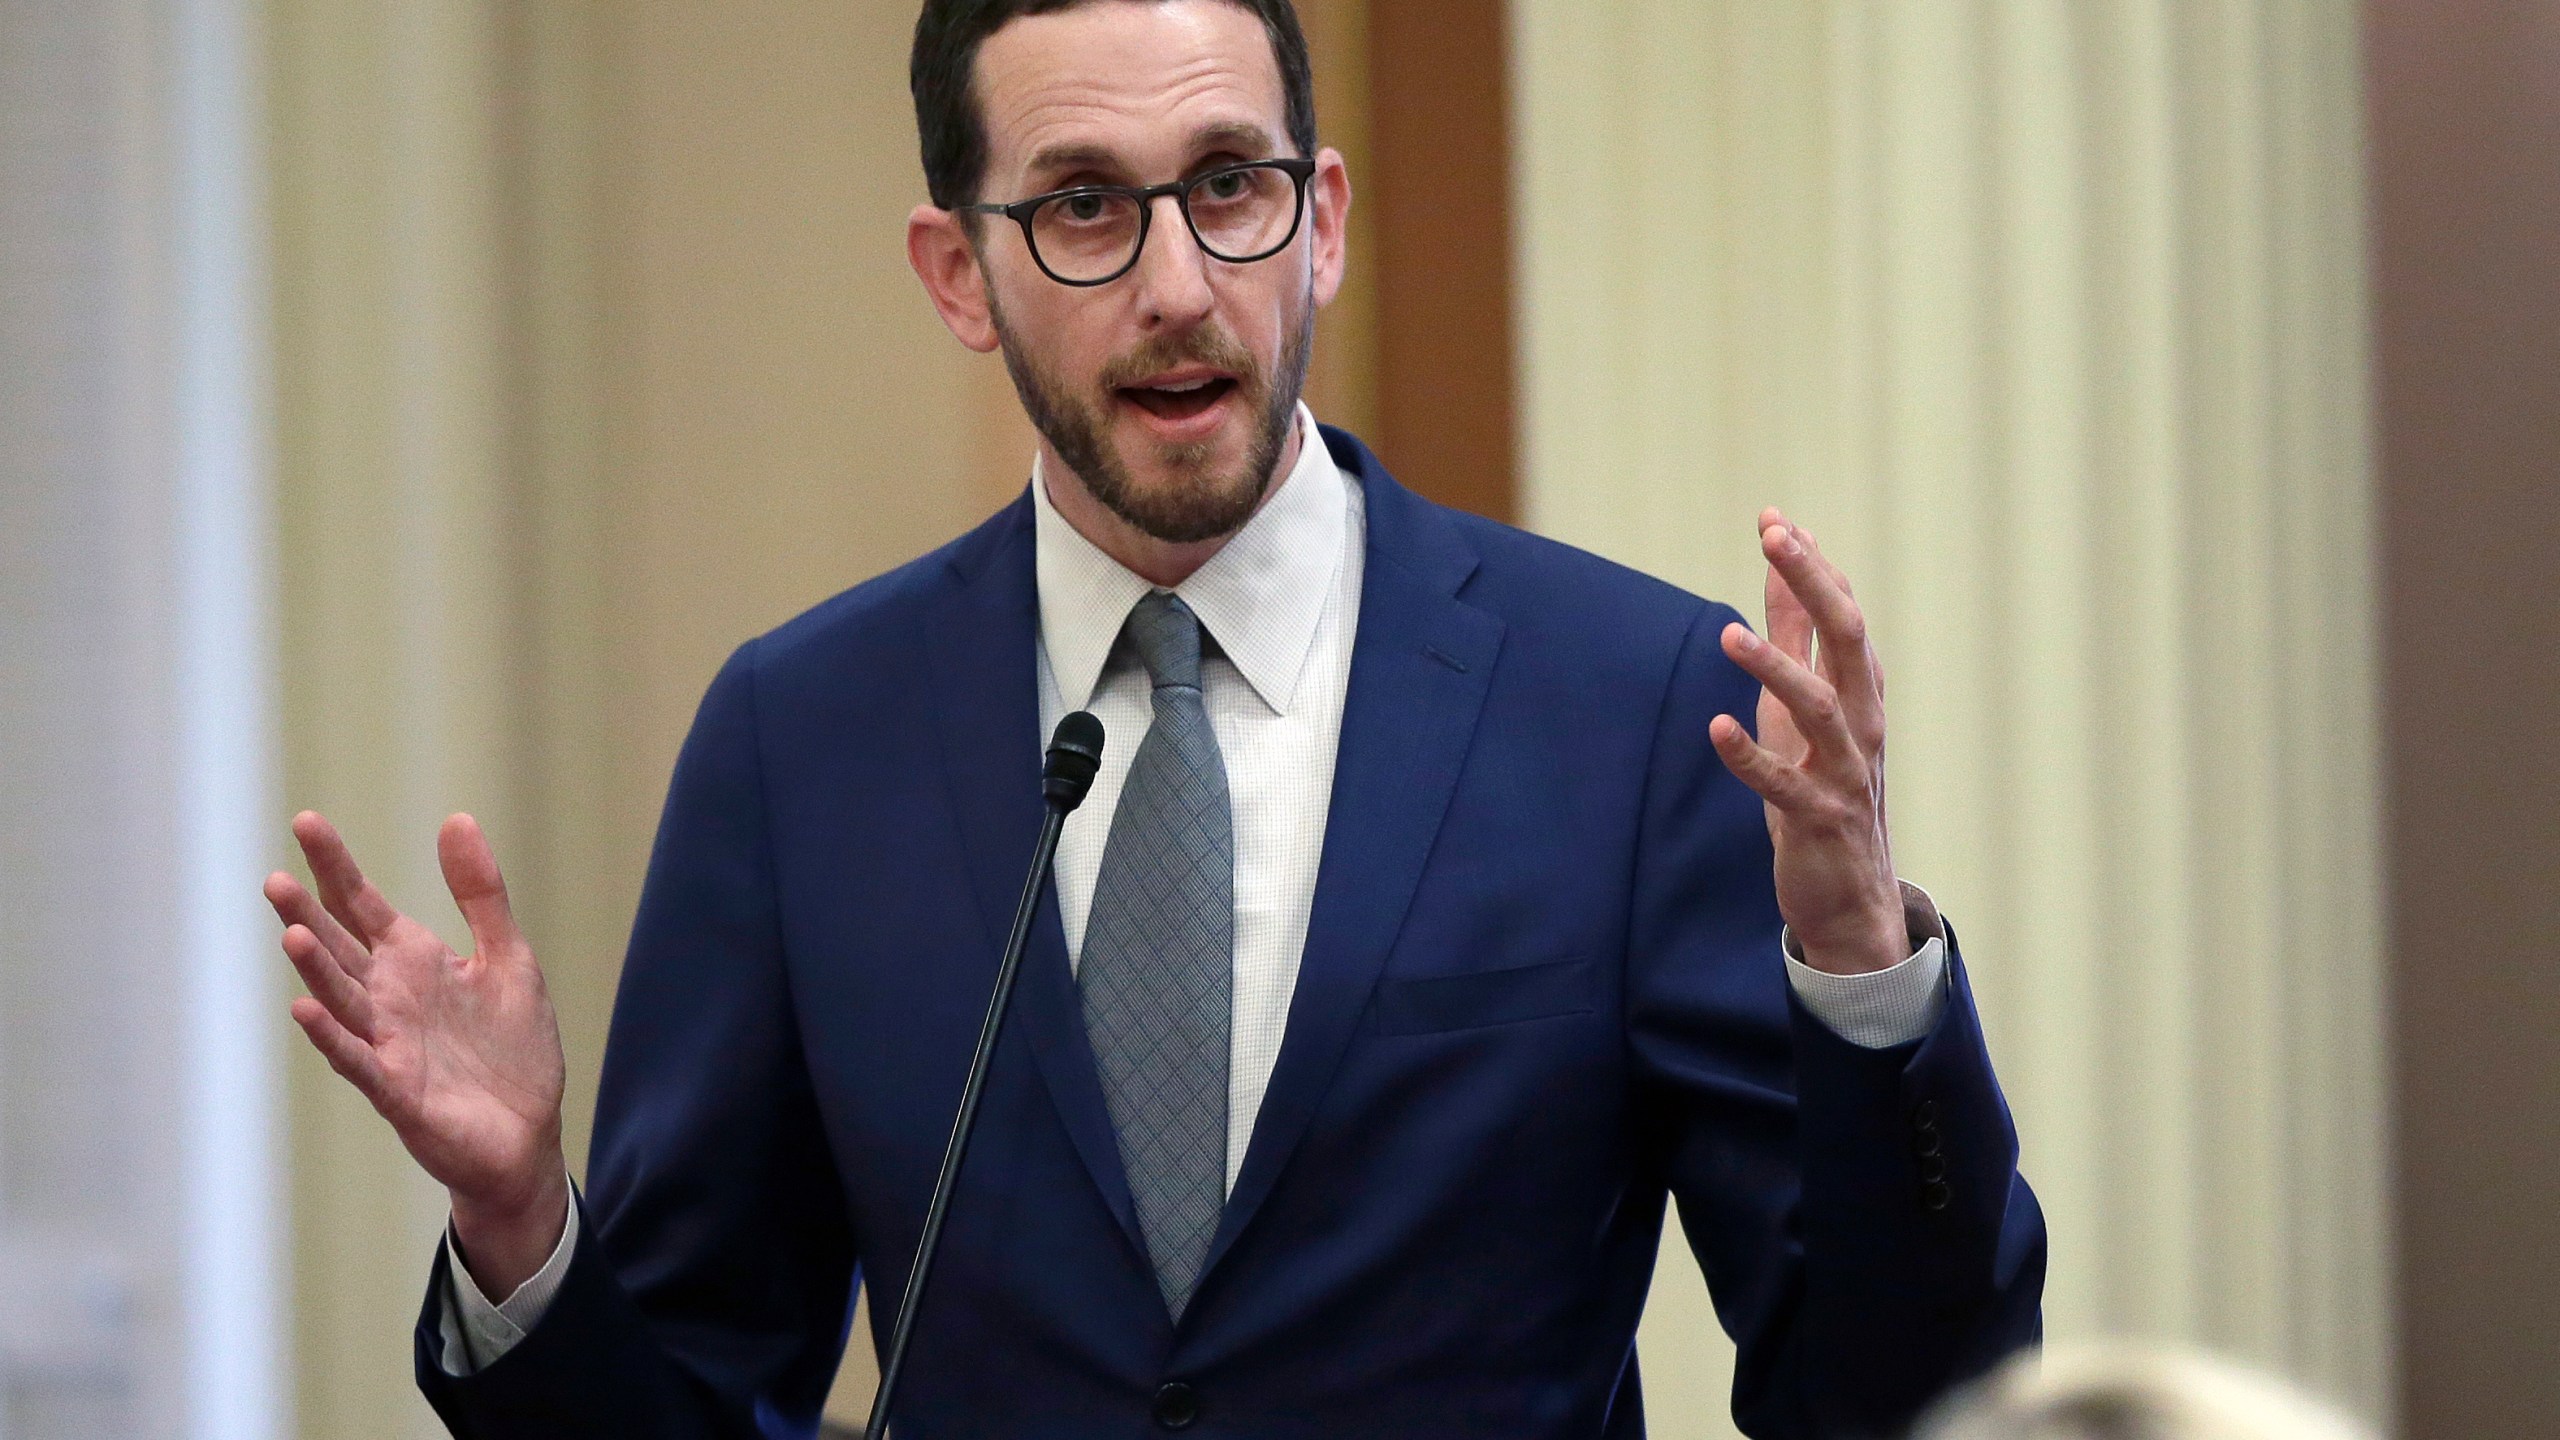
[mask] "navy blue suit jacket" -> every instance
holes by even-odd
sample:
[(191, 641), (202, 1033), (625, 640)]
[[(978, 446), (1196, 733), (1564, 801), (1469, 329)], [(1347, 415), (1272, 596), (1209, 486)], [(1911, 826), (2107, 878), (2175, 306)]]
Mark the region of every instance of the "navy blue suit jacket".
[[(1200, 1437), (1638, 1437), (1644, 1430), (1633, 1340), (1671, 1196), (1726, 1326), (1739, 1343), (1736, 1414), (1764, 1438), (1886, 1433), (1941, 1389), (2036, 1336), (2045, 1240), (1957, 959), (1944, 1018), (1922, 1042), (1877, 1052), (1844, 1043), (1795, 1003), (1783, 973), (1764, 814), (1707, 743), (1713, 715), (1752, 716), (1758, 688), (1718, 648), (1731, 611), (1577, 551), (1429, 503), (1399, 486), (1354, 438), (1323, 437), (1365, 488), (1369, 549), (1325, 848), (1286, 1039), (1195, 1299), (1172, 1324), (1143, 1249), (1085, 1035), (1053, 898), (1043, 902), (897, 1407), (898, 1437), (1141, 1437), (1160, 1386), (1193, 1386)], [(614, 1010), (576, 1256), (546, 1318), (513, 1351), (468, 1378), (440, 1369), (437, 1273), (416, 1336), (419, 1383), (457, 1436), (807, 1436), (837, 1365), (858, 1275), (869, 1279), (880, 1334), (905, 1274), (1040, 814), (1032, 509), (1026, 497), (952, 545), (846, 593), (741, 648), (712, 683), (676, 768)]]

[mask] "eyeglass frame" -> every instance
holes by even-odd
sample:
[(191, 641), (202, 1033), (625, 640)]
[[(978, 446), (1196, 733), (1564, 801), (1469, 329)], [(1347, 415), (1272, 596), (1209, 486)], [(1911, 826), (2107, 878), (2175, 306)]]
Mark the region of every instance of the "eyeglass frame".
[[(1315, 159), (1287, 156), (1219, 165), (1189, 177), (1152, 186), (1081, 184), (1007, 203), (973, 202), (953, 207), (961, 213), (1005, 216), (1021, 228), (1028, 251), (1043, 274), (1057, 283), (1081, 289), (1111, 284), (1136, 267), (1151, 232), (1155, 198), (1173, 197), (1187, 227), (1204, 254), (1228, 264), (1249, 264), (1268, 259), (1289, 248), (1304, 225), (1308, 184), (1319, 168)], [(1201, 235), (1191, 212), (1191, 192), (1198, 186), (1227, 173), (1253, 169), (1277, 169), (1293, 180), (1293, 206), (1290, 227), (1278, 242), (1259, 254), (1234, 260), (1213, 249)], [(1137, 204), (1140, 218), (1138, 233), (1126, 263), (1109, 275), (1089, 280), (1069, 279), (1057, 273), (1043, 257), (1032, 229), (1032, 218), (1043, 205), (1087, 195), (1130, 198)]]

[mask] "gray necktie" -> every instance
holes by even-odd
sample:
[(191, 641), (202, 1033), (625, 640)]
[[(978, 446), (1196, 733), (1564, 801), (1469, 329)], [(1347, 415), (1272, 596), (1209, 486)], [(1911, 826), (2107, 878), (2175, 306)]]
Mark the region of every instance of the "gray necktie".
[(1124, 628), (1152, 678), (1152, 723), (1133, 760), (1109, 832), (1090, 910), (1078, 970), (1085, 1022), (1142, 1232), (1168, 1309), (1179, 1320), (1196, 1283), (1224, 1204), (1234, 921), (1233, 830), (1225, 769), (1200, 689), (1201, 629), (1179, 598), (1155, 591), (1137, 603)]

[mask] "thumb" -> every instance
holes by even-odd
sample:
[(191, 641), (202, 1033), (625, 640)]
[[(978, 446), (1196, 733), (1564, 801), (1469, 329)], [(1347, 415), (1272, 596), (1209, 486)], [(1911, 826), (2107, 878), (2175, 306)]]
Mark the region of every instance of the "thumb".
[(473, 938), (476, 951), (482, 957), (522, 952), (524, 942), (513, 918), (503, 877), (484, 833), (470, 814), (455, 814), (445, 821), (438, 834), (438, 856), (444, 879)]

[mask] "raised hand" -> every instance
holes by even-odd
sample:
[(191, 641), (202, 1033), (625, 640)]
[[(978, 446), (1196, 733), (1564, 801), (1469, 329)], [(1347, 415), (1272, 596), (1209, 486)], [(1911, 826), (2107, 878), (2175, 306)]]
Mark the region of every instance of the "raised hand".
[(1885, 722), (1882, 673), (1845, 574), (1823, 557), (1811, 535), (1771, 507), (1760, 514), (1760, 540), (1768, 566), (1765, 594), (1767, 638), (1730, 624), (1721, 636), (1724, 652), (1762, 684), (1756, 742), (1734, 716), (1719, 716), (1710, 723), (1710, 740), (1732, 771), (1762, 797), (1773, 841), (1778, 903), (1809, 964), (1832, 973), (1855, 974), (1887, 968), (1910, 954), (1901, 895), (1890, 855), (1884, 795)]
[(364, 876), (336, 830), (317, 813), (303, 812), (292, 827), (320, 891), (318, 899), (284, 871), (269, 876), (264, 894), (284, 924), (283, 949), (311, 993), (292, 1002), (292, 1015), (327, 1062), (384, 1116), (414, 1159), (450, 1192), (458, 1241), (483, 1292), (501, 1300), (541, 1267), (566, 1223), (569, 1189), (561, 1142), (564, 1055), (543, 976), (512, 917), (501, 873), (483, 833), (469, 816), (451, 816), (438, 833), (438, 854), (444, 878), (473, 937), (476, 954), (460, 956), (423, 924), (396, 910)]

